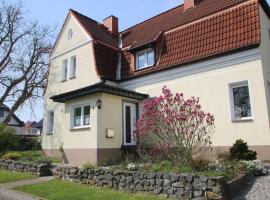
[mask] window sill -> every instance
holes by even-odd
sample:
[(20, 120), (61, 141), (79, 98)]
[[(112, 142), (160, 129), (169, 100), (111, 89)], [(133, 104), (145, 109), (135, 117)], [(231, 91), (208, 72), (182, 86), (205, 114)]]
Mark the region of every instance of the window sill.
[(246, 117), (246, 118), (232, 119), (232, 122), (240, 122), (253, 121), (253, 118), (251, 117)]
[(71, 80), (76, 78), (76, 76), (72, 77), (68, 78)]
[(135, 72), (139, 71), (143, 71), (144, 70), (155, 66), (156, 65), (152, 65), (138, 69), (136, 66)]
[(68, 80), (61, 80), (61, 82), (66, 82)]
[(75, 131), (84, 130), (90, 129), (90, 126), (86, 126), (82, 127), (74, 127), (70, 129), (71, 132)]
[(54, 134), (51, 132), (46, 134), (48, 136), (52, 136)]

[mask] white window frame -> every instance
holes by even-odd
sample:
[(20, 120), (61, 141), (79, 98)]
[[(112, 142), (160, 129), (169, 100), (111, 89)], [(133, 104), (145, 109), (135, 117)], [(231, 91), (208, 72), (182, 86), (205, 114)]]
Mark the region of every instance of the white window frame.
[(68, 76), (68, 59), (64, 59), (62, 63), (62, 81), (66, 81)]
[[(91, 105), (88, 103), (85, 104), (77, 105), (72, 106), (70, 112), (70, 117), (71, 115), (70, 122), (70, 126), (71, 124), (70, 128), (73, 129), (79, 129), (90, 128), (91, 126)], [(74, 112), (76, 108), (81, 108), (81, 126), (74, 126), (74, 119), (75, 115), (74, 115), (75, 113)], [(88, 106), (90, 107), (89, 116), (90, 114), (89, 119), (90, 117), (89, 121), (89, 125), (83, 125), (84, 117), (84, 107), (85, 107)]]
[[(55, 122), (54, 112), (53, 111), (49, 111), (48, 114), (48, 128), (47, 126), (48, 130), (47, 132), (49, 133), (47, 134), (53, 134), (54, 132), (54, 120)], [(51, 120), (52, 116), (53, 114), (53, 121)], [(52, 125), (51, 123), (52, 121)]]
[[(75, 55), (71, 57), (70, 60), (70, 79), (76, 78), (77, 64), (77, 60), (76, 55)], [(74, 61), (75, 59), (75, 63)]]
[[(249, 121), (253, 120), (254, 114), (252, 104), (252, 99), (250, 89), (250, 84), (248, 80), (243, 80), (245, 81), (241, 81), (230, 83), (229, 84), (229, 95), (230, 103), (231, 119), (233, 122), (242, 121)], [(233, 90), (234, 88), (243, 87), (243, 86), (247, 86), (248, 87), (249, 97), (250, 102), (251, 116), (249, 117), (236, 118), (235, 116), (234, 99), (233, 94)]]
[[(149, 67), (151, 67), (155, 65), (155, 50), (151, 48), (150, 48), (143, 50), (136, 53), (136, 69), (139, 70)], [(153, 52), (154, 54), (154, 61), (152, 65), (149, 65), (147, 60), (147, 56), (148, 52)], [(145, 59), (145, 63), (144, 67), (139, 68), (139, 55), (141, 55), (144, 54)]]

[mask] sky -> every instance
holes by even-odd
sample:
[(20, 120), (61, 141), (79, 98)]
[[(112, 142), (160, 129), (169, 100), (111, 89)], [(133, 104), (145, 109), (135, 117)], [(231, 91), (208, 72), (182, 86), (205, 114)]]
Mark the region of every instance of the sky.
[[(29, 19), (38, 21), (42, 24), (56, 26), (56, 34), (57, 34), (62, 25), (67, 14), (69, 9), (71, 8), (97, 21), (101, 21), (105, 18), (111, 15), (117, 16), (119, 19), (119, 27), (120, 31), (134, 25), (169, 9), (182, 4), (184, 0), (94, 0), (25, 0), (21, 0), (25, 7)], [(16, 114), (24, 121), (32, 120), (39, 121), (43, 116), (43, 106), (42, 100), (34, 106), (34, 111), (26, 107), (17, 111)], [(11, 0), (15, 2), (19, 0)], [(270, 0), (267, 0), (269, 4)]]

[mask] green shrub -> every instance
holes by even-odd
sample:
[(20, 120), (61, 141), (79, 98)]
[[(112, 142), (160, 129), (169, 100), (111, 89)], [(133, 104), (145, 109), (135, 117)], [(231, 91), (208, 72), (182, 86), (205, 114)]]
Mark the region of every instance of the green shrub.
[(0, 124), (0, 153), (3, 153), (13, 148), (15, 144), (15, 140), (13, 134), (15, 134), (15, 129), (9, 127), (3, 124)]
[(97, 166), (91, 163), (87, 162), (88, 163), (83, 164), (83, 169), (87, 169), (85, 170), (92, 169), (96, 169), (97, 167)]
[(35, 163), (42, 164), (46, 164), (51, 165), (52, 164), (52, 160), (48, 158), (44, 158), (46, 157), (42, 158), (41, 158), (34, 161)]
[(224, 152), (218, 152), (217, 155), (217, 159), (220, 160), (226, 161), (230, 161), (231, 157), (230, 159), (230, 153), (226, 151)]
[(196, 171), (201, 171), (207, 169), (208, 166), (210, 162), (208, 159), (204, 158), (195, 158), (197, 159), (192, 159), (190, 162), (190, 164), (193, 170), (194, 169)]
[(14, 147), (11, 149), (9, 150), (20, 151), (24, 151), (37, 150), (41, 150), (41, 142), (39, 138), (37, 137), (18, 136), (15, 136), (15, 140)]
[(19, 153), (9, 153), (7, 154), (6, 154), (3, 156), (1, 157), (5, 160), (17, 160), (21, 159), (22, 155)]
[(249, 150), (248, 147), (247, 143), (240, 139), (235, 142), (235, 143), (230, 149), (230, 157), (231, 159), (242, 160), (256, 160), (257, 156), (257, 155), (256, 151)]

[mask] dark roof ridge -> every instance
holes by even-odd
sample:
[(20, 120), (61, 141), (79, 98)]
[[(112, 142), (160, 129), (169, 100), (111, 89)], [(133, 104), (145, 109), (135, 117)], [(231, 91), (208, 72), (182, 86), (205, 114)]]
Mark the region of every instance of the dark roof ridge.
[(153, 19), (166, 13), (178, 8), (183, 6), (185, 4), (181, 4), (181, 5), (176, 6), (165, 11), (151, 17), (143, 21), (131, 26), (131, 27), (128, 28), (118, 33), (121, 34), (122, 34), (130, 29), (134, 28), (134, 27), (144, 23)]
[(99, 22), (81, 13), (75, 10), (71, 9), (69, 9), (70, 11), (75, 13), (76, 14), (82, 15), (81, 16), (86, 18), (92, 21), (97, 24), (99, 24)]

